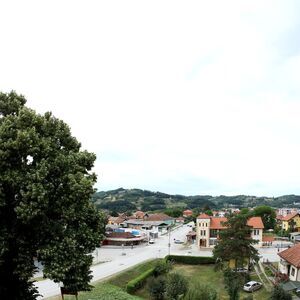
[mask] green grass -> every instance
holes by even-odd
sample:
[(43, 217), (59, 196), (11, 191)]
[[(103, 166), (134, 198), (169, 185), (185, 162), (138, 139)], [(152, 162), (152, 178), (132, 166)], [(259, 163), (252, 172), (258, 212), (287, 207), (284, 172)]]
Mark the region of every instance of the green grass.
[[(183, 275), (187, 277), (191, 288), (196, 282), (200, 282), (204, 284), (208, 284), (212, 286), (216, 290), (218, 294), (219, 300), (228, 300), (229, 297), (225, 288), (223, 280), (223, 275), (221, 271), (214, 271), (214, 265), (193, 265), (175, 264), (172, 272), (178, 272)], [(254, 292), (253, 295), (255, 300), (267, 299), (270, 297), (270, 293), (263, 287), (259, 290)], [(150, 299), (147, 289), (147, 284), (146, 286), (134, 294), (144, 299)], [(250, 295), (242, 290), (240, 292), (240, 298), (241, 300)], [(251, 279), (259, 281), (254, 275)]]
[(131, 280), (135, 278), (155, 265), (155, 264), (158, 260), (159, 259), (155, 259), (135, 266), (134, 267), (122, 272), (117, 275), (112, 277), (106, 281), (108, 283), (119, 287), (125, 289), (126, 284)]
[[(120, 288), (109, 284), (107, 283), (98, 283), (92, 291), (88, 292), (83, 292), (79, 293), (78, 299), (81, 300), (140, 300), (142, 299), (136, 296), (133, 296), (127, 293)], [(75, 300), (75, 296), (70, 296), (66, 295), (65, 297), (64, 295), (65, 300)], [(62, 296), (56, 296), (58, 297), (53, 297), (47, 300), (60, 300)]]

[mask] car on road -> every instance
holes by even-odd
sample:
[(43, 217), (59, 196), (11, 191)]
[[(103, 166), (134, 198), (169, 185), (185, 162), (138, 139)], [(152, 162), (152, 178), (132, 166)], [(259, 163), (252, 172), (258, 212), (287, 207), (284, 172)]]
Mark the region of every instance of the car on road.
[(183, 241), (176, 239), (174, 241), (175, 244), (182, 244), (183, 242)]
[(252, 292), (257, 290), (261, 288), (262, 287), (262, 283), (255, 281), (251, 281), (247, 282), (243, 287), (243, 290), (247, 292)]
[(154, 239), (150, 239), (149, 242), (149, 244), (154, 244), (155, 242), (155, 240)]

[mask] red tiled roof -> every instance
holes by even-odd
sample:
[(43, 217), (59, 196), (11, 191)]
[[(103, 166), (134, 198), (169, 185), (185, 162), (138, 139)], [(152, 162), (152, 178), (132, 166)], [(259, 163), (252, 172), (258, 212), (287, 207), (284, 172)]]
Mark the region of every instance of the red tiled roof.
[(189, 231), (187, 235), (188, 236), (196, 236), (196, 232), (194, 231)]
[(296, 244), (296, 245), (290, 248), (278, 253), (279, 256), (288, 262), (293, 265), (297, 268), (300, 268), (300, 244)]
[(201, 219), (208, 219), (212, 218), (208, 215), (204, 213), (201, 214), (196, 218)]
[(192, 213), (190, 214), (194, 213), (190, 210), (186, 210), (182, 212), (185, 214), (186, 213)]
[(258, 229), (263, 229), (264, 227), (261, 217), (250, 217), (252, 218), (248, 219), (247, 224), (248, 226)]
[(293, 218), (297, 215), (298, 215), (298, 212), (294, 212), (294, 213), (289, 214), (282, 218), (281, 220), (284, 221), (288, 221)]
[(272, 236), (263, 236), (262, 239), (263, 242), (273, 242), (274, 241), (274, 237)]
[(281, 220), (285, 217), (281, 215), (277, 215), (276, 218), (277, 220)]
[(155, 214), (150, 214), (146, 217), (145, 215), (144, 219), (148, 221), (161, 221), (172, 220), (173, 218), (163, 213), (159, 213)]
[(222, 224), (227, 221), (227, 218), (225, 217), (211, 217), (210, 229), (224, 229), (227, 227)]

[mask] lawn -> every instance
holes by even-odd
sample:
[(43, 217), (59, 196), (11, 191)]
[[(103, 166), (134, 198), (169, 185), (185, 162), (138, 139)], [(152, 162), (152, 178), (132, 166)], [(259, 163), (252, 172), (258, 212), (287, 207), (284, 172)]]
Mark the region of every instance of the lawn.
[[(222, 272), (218, 271), (218, 272), (214, 271), (214, 265), (191, 265), (175, 264), (172, 272), (178, 272), (183, 275), (187, 277), (191, 287), (196, 282), (200, 282), (206, 284), (210, 284), (217, 292), (220, 300), (228, 300), (229, 298), (223, 282), (223, 276)], [(253, 293), (254, 300), (268, 299), (270, 295), (263, 286), (260, 290)], [(144, 299), (149, 299), (149, 297), (146, 286), (138, 291), (134, 294)], [(246, 298), (249, 294), (241, 290), (240, 295), (240, 299)], [(257, 278), (252, 278), (255, 280)]]
[[(142, 300), (142, 299), (136, 296), (131, 295), (127, 293), (120, 288), (110, 284), (106, 283), (99, 283), (94, 286), (96, 287), (89, 292), (83, 292), (79, 293), (78, 300)], [(64, 296), (64, 300), (75, 300), (75, 296)], [(57, 296), (55, 297), (50, 298), (47, 300), (61, 300), (61, 296)]]
[(105, 281), (108, 283), (117, 286), (123, 289), (125, 289), (126, 284), (131, 280), (135, 278), (150, 268), (154, 266), (158, 259), (155, 259), (135, 266), (114, 276), (113, 276), (109, 279)]

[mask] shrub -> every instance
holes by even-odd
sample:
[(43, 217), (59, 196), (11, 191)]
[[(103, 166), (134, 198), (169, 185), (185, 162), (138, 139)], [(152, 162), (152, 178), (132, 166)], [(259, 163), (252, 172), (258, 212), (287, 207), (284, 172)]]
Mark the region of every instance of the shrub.
[(207, 285), (200, 283), (198, 283), (189, 288), (189, 290), (184, 299), (185, 300), (217, 300), (217, 293), (215, 289), (209, 285)]
[(179, 263), (196, 265), (201, 264), (215, 264), (215, 259), (212, 257), (207, 257), (189, 256), (172, 255), (168, 255), (166, 258), (167, 261), (173, 261)]
[(172, 273), (167, 276), (166, 285), (166, 294), (169, 300), (170, 299), (175, 300), (179, 299), (180, 296), (184, 296), (187, 293), (188, 289), (188, 282), (186, 278), (182, 275), (178, 273)]
[(129, 293), (133, 293), (144, 285), (148, 277), (150, 277), (154, 272), (154, 268), (152, 268), (148, 270), (141, 274), (137, 277), (128, 282), (126, 286), (126, 291)]
[(148, 290), (151, 297), (151, 299), (158, 300), (160, 300), (164, 299), (164, 295), (166, 290), (166, 281), (164, 278), (160, 277), (155, 278), (151, 277), (148, 283)]
[(292, 296), (287, 292), (283, 290), (280, 286), (275, 286), (273, 290), (271, 295), (270, 300), (292, 300)]
[(224, 271), (223, 276), (224, 274), (224, 279), (225, 287), (228, 293), (229, 297), (230, 300), (238, 300), (239, 298), (239, 290), (241, 283), (241, 279), (242, 279), (238, 273), (236, 272), (234, 272), (230, 269), (228, 268)]
[(171, 261), (163, 260), (161, 260), (157, 262), (154, 267), (154, 271), (153, 275), (156, 277), (160, 275), (168, 273), (172, 268), (172, 264)]

